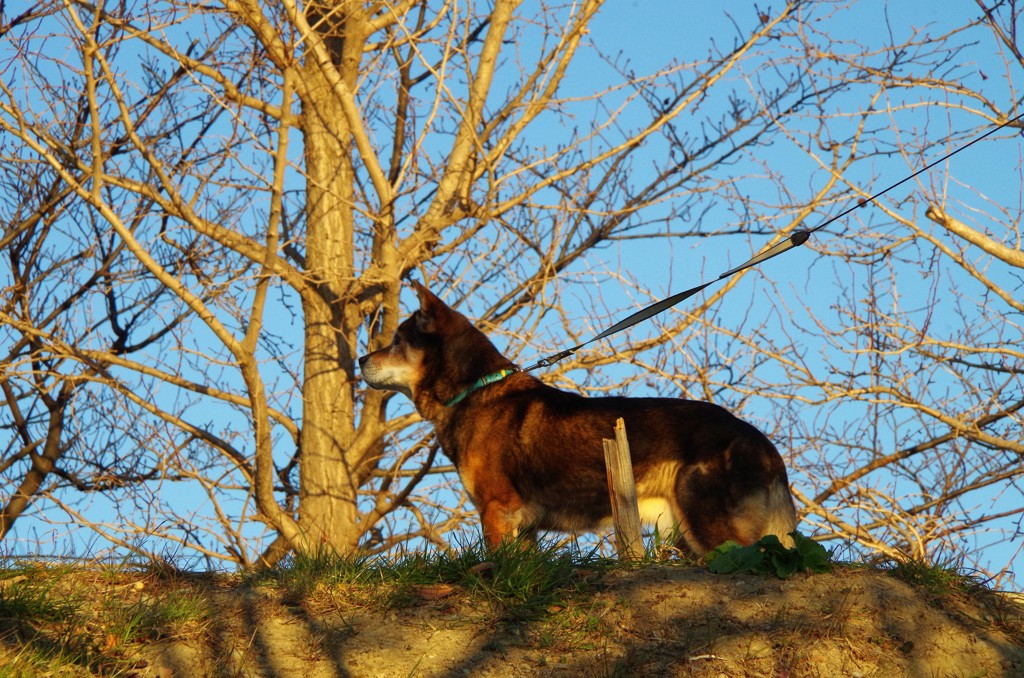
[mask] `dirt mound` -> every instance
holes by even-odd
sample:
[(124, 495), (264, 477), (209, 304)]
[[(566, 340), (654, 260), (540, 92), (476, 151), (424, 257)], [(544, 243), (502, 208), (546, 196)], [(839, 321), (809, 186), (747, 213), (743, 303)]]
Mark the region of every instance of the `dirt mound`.
[(747, 575), (714, 575), (705, 570), (670, 566), (655, 566), (598, 575), (591, 592), (553, 606), (534, 618), (522, 619), (493, 602), (451, 586), (421, 587), (405, 594), (399, 605), (368, 603), (364, 586), (320, 586), (299, 598), (269, 584), (208, 590), (209, 620), (201, 631), (151, 643), (135, 664), (138, 675), (179, 676), (223, 675), (388, 677), (393, 676), (596, 676), (619, 675), (676, 676), (1024, 676), (1024, 611), (1018, 598), (981, 589), (937, 594), (870, 568), (839, 568), (834, 573), (797, 576), (787, 580)]

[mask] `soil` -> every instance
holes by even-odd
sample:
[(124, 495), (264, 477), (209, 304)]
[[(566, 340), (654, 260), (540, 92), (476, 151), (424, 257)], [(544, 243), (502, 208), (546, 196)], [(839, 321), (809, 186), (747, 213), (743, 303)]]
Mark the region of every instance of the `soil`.
[(597, 575), (590, 592), (544, 610), (532, 619), (518, 619), (497, 605), (451, 585), (423, 586), (407, 594), (398, 605), (368, 601), (365, 587), (320, 585), (299, 597), (273, 585), (205, 584), (210, 614), (200, 628), (171, 634), (140, 649), (134, 675), (176, 676), (427, 677), (500, 676), (767, 676), (775, 678), (806, 676), (1024, 676), (1024, 606), (1019, 595), (997, 593), (975, 586), (937, 594), (873, 568), (842, 568), (826, 574), (800, 575), (787, 579), (748, 575), (716, 575), (702, 569), (673, 566), (652, 566)]

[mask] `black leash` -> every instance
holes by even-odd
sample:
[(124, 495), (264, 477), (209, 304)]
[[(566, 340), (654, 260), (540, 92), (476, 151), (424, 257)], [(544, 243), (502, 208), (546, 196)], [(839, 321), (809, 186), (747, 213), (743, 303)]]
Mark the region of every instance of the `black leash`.
[(577, 352), (582, 347), (637, 324), (672, 307), (703, 290), (713, 284), (779, 255), (805, 243), (813, 233), (846, 216), (855, 210), (877, 200), (885, 194), (947, 160), (978, 142), (1024, 118), (1023, 113), (1000, 124), (891, 185), (865, 199), (859, 199), (857, 203), (813, 228), (796, 230), (789, 237), (761, 252), (742, 264), (721, 274), (718, 278), (676, 294), (643, 308), (611, 326), (592, 338), (576, 346), (543, 358), (531, 365), (519, 371), (528, 371), (549, 366)]

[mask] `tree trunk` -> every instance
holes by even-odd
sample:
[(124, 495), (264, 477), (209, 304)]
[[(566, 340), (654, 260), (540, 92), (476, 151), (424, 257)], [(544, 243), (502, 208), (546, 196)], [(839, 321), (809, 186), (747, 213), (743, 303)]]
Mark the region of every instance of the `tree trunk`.
[[(311, 545), (328, 547), (338, 553), (350, 553), (357, 547), (360, 534), (357, 492), (361, 479), (358, 470), (359, 454), (351, 448), (354, 438), (354, 345), (359, 321), (358, 306), (347, 291), (354, 278), (354, 228), (353, 199), (354, 171), (351, 158), (351, 135), (334, 89), (316, 60), (309, 56), (301, 70), (308, 89), (303, 104), (304, 153), (307, 173), (306, 238), (306, 270), (319, 292), (315, 299), (304, 301), (305, 345), (300, 476), (300, 524), (310, 538)], [(360, 39), (339, 40), (327, 35), (325, 42), (347, 86), (354, 88), (361, 50)], [(354, 48), (356, 54), (346, 54), (346, 44)]]

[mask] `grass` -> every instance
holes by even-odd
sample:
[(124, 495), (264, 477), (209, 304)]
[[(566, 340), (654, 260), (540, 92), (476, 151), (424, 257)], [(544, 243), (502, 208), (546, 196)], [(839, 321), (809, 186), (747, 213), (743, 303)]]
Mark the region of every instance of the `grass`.
[[(311, 629), (336, 641), (343, 636), (354, 606), (388, 616), (425, 604), (437, 609), (450, 604), (458, 620), (482, 621), (481, 628), (501, 627), (513, 633), (495, 633), (495, 642), (525, 634), (520, 641), (545, 653), (538, 661), (602, 647), (618, 632), (603, 621), (613, 601), (589, 594), (605, 589), (608, 573), (663, 562), (672, 549), (653, 541), (641, 563), (627, 564), (570, 546), (512, 543), (492, 551), (475, 542), (452, 549), (410, 553), (396, 558), (343, 558), (331, 553), (291, 557), (275, 570), (245, 574), (232, 580), (235, 591), (254, 600), (282, 600), (296, 614), (315, 621)], [(127, 563), (115, 567), (26, 564), (0, 561), (0, 678), (34, 675), (131, 675), (138, 672), (142, 648), (164, 639), (186, 639), (202, 644), (231, 624), (212, 596), (214, 575), (189, 575), (157, 564)], [(985, 585), (955, 569), (907, 559), (881, 565), (836, 564), (838, 568), (879, 569), (924, 591), (933, 605), (952, 605)], [(306, 651), (312, 658), (329, 651), (331, 643), (312, 643)], [(673, 559), (672, 564), (685, 567), (701, 567), (697, 561)]]
[(323, 587), (346, 586), (369, 594), (361, 599), (365, 604), (383, 610), (404, 606), (427, 593), (444, 593), (444, 587), (463, 592), (500, 610), (505, 620), (518, 621), (538, 618), (549, 608), (577, 595), (588, 588), (596, 575), (614, 566), (615, 562), (592, 553), (584, 553), (547, 544), (511, 543), (491, 551), (478, 542), (455, 549), (411, 553), (394, 559), (378, 558), (347, 559), (331, 554), (292, 557), (281, 569), (257, 575), (249, 581), (256, 585), (270, 581), (284, 588), (288, 597), (294, 601), (306, 599)]
[[(923, 593), (925, 599), (930, 606), (940, 609), (951, 616), (971, 619), (973, 623), (989, 624), (1000, 630), (1019, 644), (1024, 645), (1024, 621), (1015, 605), (1009, 602), (1006, 596), (1000, 595), (989, 588), (987, 580), (965, 570), (957, 563), (936, 564), (907, 556), (868, 566), (889, 576), (907, 583)], [(974, 618), (972, 613), (964, 613), (965, 601), (984, 608), (988, 619), (982, 622)], [(853, 563), (850, 567), (862, 567)]]
[(89, 637), (76, 631), (74, 624), (68, 624), (77, 614), (76, 602), (53, 592), (56, 582), (68, 572), (69, 568), (57, 568), (42, 581), (35, 583), (36, 572), (30, 569), (16, 570), (12, 577), (7, 577), (0, 591), (0, 639), (5, 644), (15, 643), (20, 648), (14, 661), (0, 662), (0, 677), (26, 674), (25, 669), (42, 670), (67, 664), (90, 666), (94, 664), (97, 653)]
[(891, 561), (880, 566), (882, 570), (896, 578), (921, 588), (934, 598), (939, 599), (951, 595), (968, 594), (985, 588), (983, 584), (971, 575), (963, 573), (955, 567), (932, 563), (908, 557)]
[(176, 634), (185, 628), (200, 629), (207, 615), (206, 602), (201, 593), (188, 588), (178, 588), (173, 581), (141, 571), (132, 566), (95, 568), (87, 566), (24, 564), (16, 563), (0, 569), (0, 678), (55, 673), (63, 675), (118, 675), (131, 672), (134, 667), (130, 650), (132, 645)]

